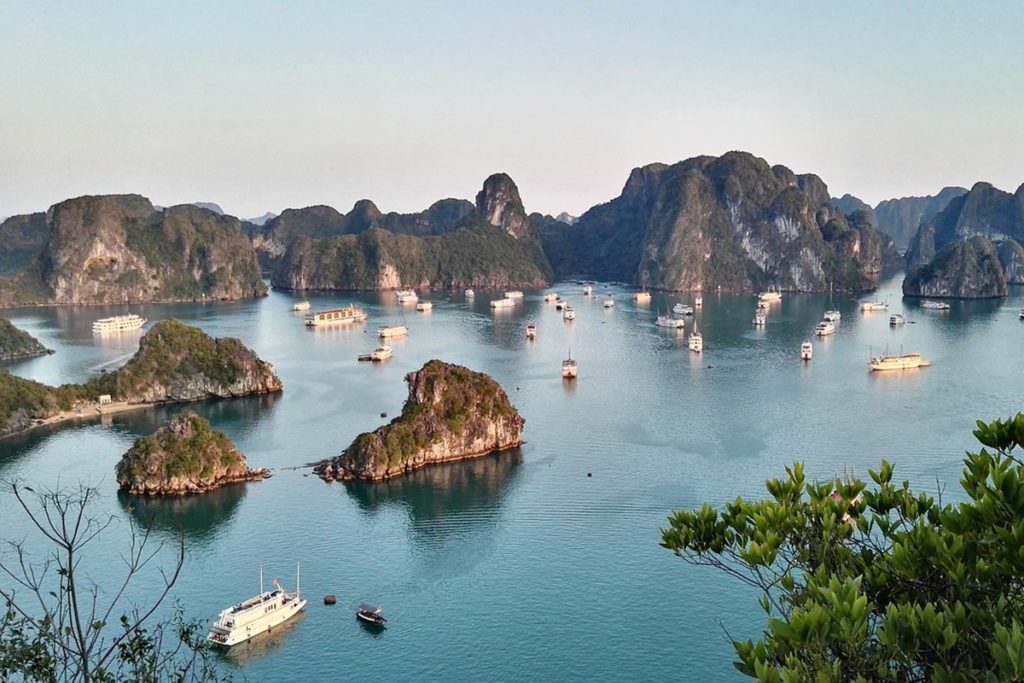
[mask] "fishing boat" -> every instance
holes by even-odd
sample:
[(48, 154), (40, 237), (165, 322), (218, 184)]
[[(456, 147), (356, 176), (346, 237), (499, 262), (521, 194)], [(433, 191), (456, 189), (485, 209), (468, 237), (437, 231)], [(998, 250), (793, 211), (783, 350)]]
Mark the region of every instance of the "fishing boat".
[(433, 306), (432, 302), (428, 301), (421, 301), (416, 304), (415, 310), (419, 312), (428, 312), (432, 311)]
[(213, 623), (207, 637), (212, 646), (231, 647), (267, 631), (299, 614), (308, 602), (301, 598), (299, 568), (297, 564), (295, 592), (286, 592), (275, 579), (272, 582), (274, 589), (268, 592), (263, 591), (263, 571), (260, 567), (260, 592), (257, 596), (221, 611), (218, 617)]
[(685, 327), (685, 320), (679, 319), (666, 315), (659, 315), (656, 320), (656, 326), (665, 328), (682, 329)]
[(464, 293), (465, 298), (470, 299), (476, 298), (475, 297), (475, 291), (471, 288), (467, 288)]
[(513, 299), (507, 298), (499, 299), (490, 301), (490, 307), (494, 309), (500, 309), (509, 308), (513, 307), (515, 303)]
[(766, 321), (767, 317), (759, 308), (755, 313), (753, 323), (755, 326), (762, 327), (766, 325)]
[(817, 336), (825, 336), (834, 334), (835, 330), (834, 322), (823, 320), (817, 324), (814, 331)]
[(563, 312), (563, 321), (573, 321), (576, 315), (574, 310), (570, 305), (566, 305)]
[(566, 301), (561, 300), (557, 300), (555, 306), (556, 310), (558, 311), (562, 311), (567, 305)]
[(136, 330), (142, 327), (148, 320), (135, 314), (127, 314), (99, 319), (93, 322), (91, 330), (95, 333), (122, 332)]
[(296, 303), (292, 305), (292, 311), (303, 311), (311, 309), (311, 303), (307, 300)]
[(758, 294), (758, 300), (769, 303), (781, 301), (782, 297), (782, 293), (775, 287), (770, 286), (768, 289)]
[(408, 328), (404, 325), (394, 325), (392, 326), (383, 326), (378, 329), (378, 337), (383, 338), (392, 338), (408, 335)]
[(412, 289), (407, 289), (405, 290), (400, 290), (396, 293), (397, 301), (401, 304), (418, 302), (418, 295)]
[(572, 358), (570, 349), (568, 358), (562, 361), (562, 377), (568, 379), (576, 379), (578, 371), (576, 360)]
[(703, 339), (695, 322), (693, 330), (689, 336), (688, 342), (688, 346), (690, 350), (696, 353), (702, 353), (703, 347)]
[(676, 303), (673, 307), (672, 312), (677, 315), (694, 315), (694, 307), (681, 303)]
[(651, 293), (644, 290), (644, 291), (635, 292), (633, 295), (633, 301), (639, 304), (651, 302)]
[(800, 349), (800, 358), (804, 361), (808, 361), (812, 359), (813, 349), (811, 341), (807, 340), (807, 341), (802, 342)]
[(523, 292), (518, 290), (511, 291), (506, 291), (503, 296), (508, 299), (522, 299), (524, 296)]
[(1021, 308), (1019, 312), (1019, 318), (1020, 320), (1024, 320), (1024, 308)]
[(307, 314), (305, 320), (306, 325), (312, 327), (336, 324), (342, 324), (360, 322), (365, 322), (368, 316), (366, 312), (358, 306), (350, 305), (342, 308), (330, 309)]
[(937, 310), (950, 310), (950, 304), (946, 302), (937, 301), (931, 300), (924, 300), (920, 302), (920, 307), (924, 309)]
[(383, 616), (382, 607), (364, 604), (357, 609), (356, 615), (357, 619), (376, 627), (384, 627), (388, 620)]
[(906, 323), (905, 317), (901, 314), (895, 314), (889, 317), (889, 326), (895, 327)]
[(697, 308), (701, 308), (703, 304), (703, 300), (701, 296), (697, 296), (694, 300), (694, 306)]
[(841, 320), (841, 311), (833, 309), (825, 312), (823, 316), (823, 320), (833, 322), (837, 322)]
[(588, 285), (583, 287), (583, 295), (586, 296), (591, 296), (593, 291), (592, 286)]
[(604, 309), (609, 309), (615, 307), (615, 303), (614, 299), (609, 296), (604, 300), (603, 305)]
[(381, 362), (390, 359), (393, 355), (393, 351), (391, 347), (386, 345), (382, 345), (373, 350), (370, 355), (372, 362)]
[(871, 301), (869, 302), (861, 302), (860, 310), (865, 312), (887, 310), (887, 303), (883, 301)]
[(909, 353), (896, 356), (890, 356), (888, 355), (871, 358), (868, 364), (871, 371), (885, 371), (915, 369), (929, 366), (930, 362), (922, 358), (920, 353)]
[(526, 339), (536, 339), (537, 329), (535, 323), (529, 323), (526, 327)]
[(544, 301), (547, 303), (555, 302), (560, 298), (558, 294), (554, 293), (549, 293), (544, 296)]

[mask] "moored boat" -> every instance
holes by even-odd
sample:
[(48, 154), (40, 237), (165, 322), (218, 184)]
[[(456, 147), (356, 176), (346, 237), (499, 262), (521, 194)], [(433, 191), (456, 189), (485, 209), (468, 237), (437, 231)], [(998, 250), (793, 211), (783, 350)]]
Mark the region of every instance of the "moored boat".
[(761, 327), (765, 326), (767, 318), (760, 308), (756, 312), (752, 323), (756, 326)]
[(694, 315), (694, 309), (692, 306), (681, 303), (676, 303), (673, 307), (672, 312), (677, 315)]
[(605, 309), (609, 309), (615, 307), (615, 302), (613, 298), (609, 296), (604, 301), (603, 305)]
[(494, 309), (510, 308), (514, 306), (515, 302), (509, 298), (504, 298), (490, 301), (490, 307)]
[(544, 296), (544, 302), (549, 303), (556, 301), (560, 298), (558, 294), (554, 293), (549, 293)]
[(919, 352), (903, 354), (898, 356), (881, 356), (871, 358), (868, 364), (871, 371), (884, 371), (914, 369), (930, 366), (930, 362), (922, 358)]
[(408, 328), (404, 325), (395, 325), (391, 326), (383, 326), (378, 328), (378, 337), (383, 338), (390, 338), (402, 336), (408, 334)]
[(801, 360), (808, 361), (812, 359), (813, 349), (811, 341), (807, 340), (802, 342), (800, 350), (800, 356)]
[(381, 607), (366, 604), (362, 604), (357, 610), (356, 615), (358, 619), (373, 626), (382, 627), (386, 626), (387, 620), (383, 615)]
[(568, 379), (575, 379), (577, 376), (578, 370), (576, 361), (571, 357), (571, 348), (567, 359), (563, 360), (562, 365), (562, 377)]
[(402, 304), (409, 303), (414, 303), (418, 300), (418, 296), (414, 290), (408, 289), (404, 290), (400, 290), (396, 293), (397, 301)]
[(213, 623), (207, 637), (208, 641), (214, 646), (229, 647), (236, 645), (265, 632), (299, 614), (308, 601), (301, 599), (299, 570), (297, 565), (295, 592), (287, 592), (274, 580), (274, 590), (266, 592), (263, 589), (263, 572), (261, 567), (260, 574), (260, 594), (243, 602), (221, 611), (217, 619)]
[(591, 295), (593, 290), (592, 286), (588, 285), (583, 287), (583, 295), (585, 296), (589, 296)]
[(419, 301), (416, 305), (416, 311), (423, 312), (427, 312), (432, 311), (433, 306), (432, 302), (428, 301)]
[(475, 297), (475, 291), (471, 288), (467, 288), (464, 293), (465, 298), (470, 299), (476, 298)]
[(685, 327), (685, 320), (674, 318), (672, 316), (664, 315), (659, 315), (656, 320), (656, 326), (665, 328), (682, 329)]
[(781, 301), (782, 297), (782, 293), (777, 288), (770, 286), (767, 290), (763, 291), (758, 294), (758, 300), (769, 303)]
[(293, 304), (292, 309), (294, 311), (303, 311), (311, 309), (311, 303), (307, 300), (299, 302)]
[(358, 306), (350, 305), (345, 307), (314, 312), (306, 315), (305, 324), (312, 327), (325, 325), (364, 322), (368, 317), (366, 312)]
[(920, 302), (920, 307), (924, 309), (937, 310), (950, 310), (950, 304), (946, 302), (930, 300), (924, 300)]
[(868, 302), (861, 302), (860, 310), (865, 312), (887, 310), (887, 303), (883, 301), (870, 301)]
[(701, 308), (703, 304), (703, 299), (701, 296), (697, 296), (694, 300), (694, 306), (697, 308)]
[(895, 314), (889, 317), (889, 325), (893, 327), (905, 324), (907, 319), (901, 314)]
[(1020, 320), (1024, 320), (1024, 308), (1021, 308), (1019, 312), (1019, 318)]
[(566, 305), (563, 312), (563, 320), (568, 321), (573, 321), (575, 318), (575, 313), (574, 309), (570, 306)]
[(835, 326), (831, 321), (823, 320), (817, 324), (814, 331), (817, 336), (825, 336), (834, 334), (835, 330)]
[(633, 293), (633, 300), (637, 303), (649, 303), (651, 300), (651, 293), (645, 290), (641, 291)]
[(95, 333), (120, 332), (137, 330), (145, 324), (148, 320), (136, 314), (122, 315), (99, 319), (93, 322), (91, 330)]
[(688, 342), (688, 346), (690, 350), (696, 353), (702, 353), (703, 349), (703, 339), (695, 322), (693, 330), (689, 336)]
[(841, 311), (833, 309), (825, 312), (823, 316), (823, 320), (834, 322), (838, 322), (841, 318)]
[(389, 359), (393, 356), (393, 351), (391, 347), (386, 345), (382, 345), (373, 350), (370, 355), (372, 362), (380, 362)]
[(511, 291), (506, 291), (503, 296), (508, 299), (522, 299), (524, 295), (522, 291), (516, 290)]
[(529, 323), (526, 327), (526, 339), (536, 339), (537, 329), (535, 323)]

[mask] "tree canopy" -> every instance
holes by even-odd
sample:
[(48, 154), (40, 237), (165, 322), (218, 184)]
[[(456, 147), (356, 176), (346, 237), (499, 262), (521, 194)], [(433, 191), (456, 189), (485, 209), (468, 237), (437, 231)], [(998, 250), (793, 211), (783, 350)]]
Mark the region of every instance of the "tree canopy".
[(734, 641), (737, 670), (761, 681), (1024, 681), (1024, 454), (1024, 413), (1014, 417), (987, 424), (979, 421), (973, 433), (983, 448), (966, 454), (962, 478), (963, 502), (943, 502), (942, 494), (914, 493), (907, 482), (893, 483), (894, 466), (885, 460), (870, 476), (871, 483), (849, 478), (822, 483), (808, 481), (801, 463), (786, 469), (786, 477), (765, 482), (769, 497), (758, 501), (735, 500), (720, 510), (705, 503), (699, 510), (674, 512), (662, 534), (662, 545), (689, 563), (716, 568), (758, 589), (767, 622), (759, 640)]

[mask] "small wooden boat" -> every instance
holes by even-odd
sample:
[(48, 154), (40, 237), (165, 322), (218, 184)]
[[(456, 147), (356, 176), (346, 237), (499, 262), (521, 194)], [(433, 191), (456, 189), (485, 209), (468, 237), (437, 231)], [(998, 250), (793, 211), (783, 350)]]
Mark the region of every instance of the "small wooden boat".
[(364, 604), (357, 609), (356, 618), (373, 626), (384, 627), (388, 620), (383, 616), (381, 607)]

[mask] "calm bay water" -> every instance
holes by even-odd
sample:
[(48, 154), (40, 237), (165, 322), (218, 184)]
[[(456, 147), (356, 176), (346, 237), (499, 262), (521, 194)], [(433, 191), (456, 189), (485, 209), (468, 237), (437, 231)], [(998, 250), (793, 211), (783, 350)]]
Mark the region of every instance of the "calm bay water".
[[(955, 302), (948, 313), (923, 310), (900, 297), (898, 277), (878, 292), (890, 302), (889, 312), (861, 313), (854, 298), (786, 294), (762, 331), (753, 328), (754, 297), (708, 294), (696, 317), (706, 343), (703, 356), (688, 352), (683, 335), (653, 326), (658, 311), (691, 297), (655, 294), (650, 306), (636, 307), (627, 291), (612, 287), (618, 306), (603, 310), (603, 286), (588, 300), (576, 284), (552, 287), (576, 307), (577, 320), (569, 324), (534, 291), (512, 311), (493, 313), (484, 291), (470, 304), (459, 295), (433, 292), (434, 311), (426, 314), (394, 304), (393, 294), (312, 296), (314, 310), (354, 301), (368, 308), (370, 323), (346, 329), (309, 330), (290, 309), (297, 297), (281, 293), (242, 303), (132, 307), (152, 321), (175, 316), (216, 336), (237, 336), (275, 367), (285, 386), (284, 394), (141, 411), (0, 440), (0, 478), (52, 487), (86, 481), (104, 490), (96, 512), (114, 515), (118, 523), (98, 543), (92, 578), (105, 584), (133, 521), (152, 525), (158, 536), (173, 541), (176, 527), (184, 527), (189, 557), (174, 594), (189, 615), (206, 618), (256, 592), (259, 566), (291, 590), (297, 560), (302, 562), (302, 588), (311, 605), (295, 623), (221, 657), (224, 670), (251, 680), (498, 680), (737, 679), (724, 629), (735, 635), (755, 635), (761, 623), (754, 596), (710, 570), (689, 567), (657, 545), (669, 511), (763, 494), (763, 481), (799, 459), (811, 477), (828, 478), (850, 466), (861, 477), (886, 457), (896, 461), (896, 478), (957, 499), (962, 453), (973, 444), (973, 420), (1006, 416), (1022, 408), (1021, 292), (1003, 301)], [(432, 358), (461, 363), (497, 378), (527, 421), (526, 444), (518, 451), (426, 469), (392, 483), (324, 484), (301, 465), (338, 453), (355, 437), (399, 413), (407, 391), (402, 376)], [(192, 498), (144, 501), (117, 494), (113, 467), (135, 437), (153, 431), (172, 413), (194, 408), (231, 437), (253, 465), (274, 469), (273, 479)], [(79, 381), (129, 358), (139, 335), (102, 340), (90, 334), (91, 321), (122, 308), (62, 307), (0, 312), (58, 353), (6, 366), (18, 375), (49, 383)], [(928, 370), (872, 375), (865, 361), (886, 348), (920, 352), (934, 364)], [(408, 323), (410, 337), (393, 342), (395, 356), (385, 364), (357, 363), (356, 356), (375, 347), (375, 327), (396, 321)], [(814, 360), (802, 365), (797, 351), (825, 310), (833, 306), (844, 314), (834, 337), (814, 342)], [(352, 612), (361, 601), (383, 604), (391, 626), (380, 635), (360, 628)], [(0, 498), (3, 537), (18, 538), (29, 530), (9, 496)], [(558, 369), (569, 347), (581, 367), (578, 382), (564, 385)], [(160, 584), (153, 575), (135, 584), (135, 597), (144, 598)], [(889, 328), (888, 315), (902, 311), (912, 323)], [(538, 323), (537, 341), (524, 339), (528, 320)], [(326, 593), (338, 594), (338, 606), (320, 604)]]

